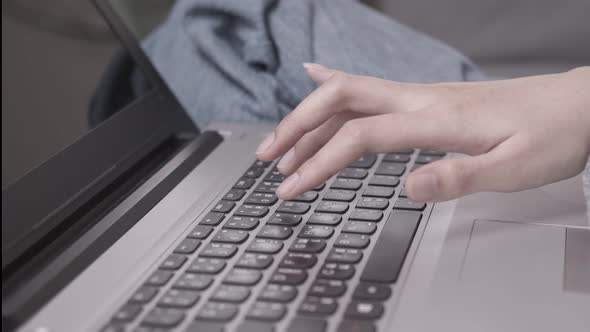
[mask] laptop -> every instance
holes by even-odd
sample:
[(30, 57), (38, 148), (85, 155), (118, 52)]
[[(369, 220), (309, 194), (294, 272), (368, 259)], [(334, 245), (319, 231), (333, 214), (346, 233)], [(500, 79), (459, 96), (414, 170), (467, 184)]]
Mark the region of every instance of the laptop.
[(141, 40), (166, 17), (166, 12), (153, 16), (139, 28), (132, 20), (134, 10), (150, 4), (127, 0), (95, 0), (142, 74), (147, 86), (136, 98), (113, 104), (85, 134), (2, 190), (2, 330), (27, 332), (130, 331), (257, 332), (390, 331), (587, 331), (590, 324), (590, 235), (580, 177), (513, 194), (481, 193), (445, 203), (418, 203), (408, 199), (403, 190), (404, 177), (416, 167), (449, 156), (442, 152), (411, 149), (363, 157), (323, 184), (292, 201), (278, 201), (273, 192), (284, 178), (271, 162), (255, 161), (254, 150), (272, 127), (217, 123), (202, 129), (193, 124), (141, 48)]

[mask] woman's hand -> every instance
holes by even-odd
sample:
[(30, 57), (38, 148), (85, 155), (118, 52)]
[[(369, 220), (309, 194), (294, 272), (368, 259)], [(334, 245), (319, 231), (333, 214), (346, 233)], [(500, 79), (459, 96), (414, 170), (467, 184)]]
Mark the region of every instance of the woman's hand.
[(316, 64), (305, 64), (308, 74), (320, 86), (304, 100), (282, 121), (257, 150), (257, 157), (262, 160), (272, 160), (284, 154), (278, 165), (279, 170), (289, 176), (277, 190), (277, 195), (283, 199), (291, 199), (319, 184), (366, 153), (390, 152), (407, 148), (418, 148), (462, 153), (468, 156), (441, 160), (424, 166), (409, 175), (405, 187), (409, 196), (416, 201), (442, 201), (481, 191), (513, 192), (539, 186), (574, 176), (582, 171), (590, 153), (590, 67), (579, 68), (566, 73), (498, 81), (470, 83), (410, 84), (352, 75), (325, 68)]

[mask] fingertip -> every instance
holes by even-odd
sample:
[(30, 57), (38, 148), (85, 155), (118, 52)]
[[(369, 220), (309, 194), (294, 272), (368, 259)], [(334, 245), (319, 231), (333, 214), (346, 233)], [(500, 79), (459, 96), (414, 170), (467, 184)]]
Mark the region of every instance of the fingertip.
[(319, 84), (323, 83), (332, 77), (335, 73), (335, 71), (318, 64), (314, 63), (303, 63), (303, 67), (304, 67), (309, 77), (315, 82)]
[(428, 171), (424, 171), (413, 174), (409, 176), (406, 182), (405, 188), (408, 195), (413, 201), (422, 202), (435, 201), (440, 191), (440, 182), (437, 176), (432, 172)]

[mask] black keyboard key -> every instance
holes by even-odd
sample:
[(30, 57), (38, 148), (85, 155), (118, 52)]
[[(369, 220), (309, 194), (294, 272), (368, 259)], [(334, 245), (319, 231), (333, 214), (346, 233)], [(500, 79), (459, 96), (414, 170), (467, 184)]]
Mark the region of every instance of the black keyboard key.
[(244, 268), (259, 269), (265, 269), (270, 266), (273, 262), (273, 256), (266, 254), (248, 253), (244, 253), (240, 258), (234, 267)]
[(124, 324), (114, 323), (109, 323), (100, 330), (100, 332), (125, 332), (126, 330), (125, 326)]
[(299, 238), (327, 239), (331, 237), (334, 233), (334, 228), (329, 226), (311, 225), (305, 225), (298, 235)]
[(389, 200), (384, 198), (374, 197), (362, 197), (357, 203), (356, 207), (359, 208), (371, 209), (384, 210), (388, 207), (389, 203)]
[(200, 310), (197, 315), (197, 320), (220, 321), (226, 322), (231, 320), (237, 315), (238, 311), (237, 305), (228, 303), (218, 302), (207, 302)]
[(375, 154), (369, 154), (360, 158), (349, 165), (349, 167), (360, 168), (365, 168), (367, 169), (372, 167), (376, 161), (377, 159), (377, 155)]
[(361, 249), (365, 248), (369, 245), (370, 241), (369, 236), (365, 235), (357, 234), (346, 233), (342, 233), (337, 237), (333, 247)]
[(177, 270), (187, 261), (187, 257), (183, 255), (177, 254), (170, 254), (166, 259), (160, 266), (160, 269), (169, 270)]
[(117, 322), (129, 322), (135, 319), (140, 313), (142, 309), (143, 308), (139, 305), (133, 304), (126, 304), (117, 311), (113, 316), (113, 320)]
[(323, 297), (338, 297), (343, 296), (347, 289), (346, 283), (341, 280), (337, 280), (317, 279), (312, 285), (308, 292), (308, 296)]
[(361, 188), (362, 184), (361, 180), (352, 179), (336, 178), (332, 183), (330, 187), (332, 189), (351, 190), (355, 191)]
[(200, 257), (221, 258), (230, 258), (237, 252), (237, 248), (234, 244), (221, 243), (208, 243), (200, 253)]
[(149, 286), (143, 286), (135, 292), (133, 296), (131, 297), (130, 302), (138, 304), (143, 304), (147, 303), (153, 299), (156, 295), (158, 292), (158, 288)]
[(278, 226), (270, 225), (264, 225), (257, 234), (257, 238), (269, 239), (273, 239), (284, 240), (290, 237), (294, 233), (291, 227)]
[(355, 275), (356, 270), (353, 265), (348, 264), (326, 263), (322, 268), (318, 274), (318, 278), (324, 279), (347, 280), (351, 279)]
[(394, 210), (390, 215), (380, 235), (361, 276), (361, 280), (371, 282), (394, 283), (396, 282), (409, 248), (422, 215), (418, 212), (408, 211)]
[(220, 213), (225, 214), (229, 213), (236, 205), (236, 203), (231, 201), (226, 201), (222, 200), (219, 202), (213, 207), (212, 212)]
[(352, 301), (348, 306), (346, 310), (345, 316), (348, 318), (366, 320), (377, 320), (383, 315), (384, 309), (383, 305), (381, 303), (377, 303), (361, 301)]
[(380, 301), (384, 301), (390, 297), (392, 292), (390, 286), (384, 284), (376, 283), (372, 283), (360, 282), (356, 288), (353, 294), (353, 298), (356, 300)]
[(214, 279), (213, 276), (201, 274), (185, 273), (174, 283), (173, 288), (178, 289), (190, 290), (199, 291), (206, 289), (211, 285)]
[(383, 161), (387, 162), (402, 163), (406, 163), (410, 161), (412, 155), (393, 153), (389, 153), (384, 156)]
[(317, 192), (313, 191), (308, 191), (296, 197), (296, 198), (292, 200), (298, 202), (310, 203), (314, 202), (318, 197), (319, 195)]
[(311, 239), (299, 238), (290, 246), (289, 251), (295, 252), (308, 253), (321, 253), (325, 249), (326, 245), (326, 241), (322, 239)]
[(276, 168), (274, 169), (268, 173), (264, 179), (265, 181), (276, 182), (281, 182), (285, 180), (286, 176), (282, 174)]
[(223, 228), (227, 229), (244, 230), (252, 230), (256, 228), (259, 224), (259, 218), (249, 217), (232, 216), (224, 224)]
[(235, 189), (230, 189), (223, 198), (223, 200), (230, 201), (238, 201), (242, 199), (246, 192), (245, 190)]
[(212, 239), (213, 242), (241, 244), (241, 243), (245, 242), (249, 235), (247, 231), (242, 230), (220, 229), (215, 235)]
[(379, 175), (396, 176), (401, 176), (405, 172), (406, 168), (404, 164), (393, 163), (387, 162), (382, 162), (378, 167), (375, 172), (375, 174)]
[(260, 253), (271, 254), (276, 254), (282, 249), (283, 245), (282, 241), (270, 239), (265, 239), (255, 238), (250, 244), (246, 250), (248, 252)]
[(330, 190), (325, 193), (323, 200), (330, 201), (334, 201), (351, 202), (355, 199), (356, 195), (357, 194), (353, 191), (341, 190)]
[(289, 252), (284, 257), (279, 266), (283, 268), (308, 269), (312, 268), (318, 261), (317, 257), (313, 254)]
[(337, 177), (339, 178), (360, 179), (364, 179), (368, 176), (368, 172), (366, 169), (358, 168), (346, 168), (344, 169), (338, 173)]
[(283, 213), (275, 213), (267, 222), (268, 226), (269, 225), (288, 226), (293, 227), (298, 225), (302, 220), (302, 216), (298, 215)]
[(335, 226), (339, 224), (342, 220), (342, 216), (337, 214), (319, 213), (313, 213), (309, 218), (307, 222), (307, 224), (323, 225), (331, 226)]
[(156, 270), (148, 279), (146, 282), (146, 285), (155, 286), (162, 286), (166, 284), (172, 277), (174, 272), (162, 270)]
[(303, 283), (307, 279), (308, 275), (306, 271), (299, 269), (279, 268), (272, 274), (270, 278), (269, 283), (275, 284), (286, 285), (299, 285)]
[(288, 328), (286, 332), (325, 332), (327, 328), (327, 323), (325, 320), (312, 318), (301, 317), (297, 317), (291, 321)]
[(275, 194), (267, 193), (259, 193), (255, 192), (246, 198), (246, 199), (244, 203), (246, 204), (271, 206), (275, 204), (278, 200), (278, 199)]
[(256, 160), (252, 166), (253, 167), (255, 167), (266, 168), (272, 164), (272, 161), (264, 161)]
[(226, 276), (223, 283), (229, 284), (249, 286), (252, 286), (258, 283), (262, 277), (262, 273), (258, 270), (238, 268), (233, 268)]
[(278, 303), (268, 302), (256, 301), (249, 310), (247, 314), (246, 319), (251, 320), (257, 320), (273, 322), (280, 321), (284, 317), (286, 313), (286, 308), (284, 304)]
[(252, 205), (244, 204), (246, 205), (241, 205), (237, 210), (234, 215), (239, 216), (261, 218), (267, 215), (269, 211), (268, 207), (257, 205)]
[(375, 223), (362, 221), (349, 221), (343, 225), (342, 232), (343, 233), (350, 233), (363, 234), (370, 235), (375, 233), (377, 229), (377, 225)]
[(198, 257), (190, 264), (187, 270), (188, 272), (195, 273), (216, 274), (220, 272), (225, 268), (226, 264), (225, 260), (221, 259), (210, 258), (206, 258)]
[(191, 254), (195, 252), (199, 246), (200, 246), (201, 242), (199, 239), (187, 238), (181, 241), (176, 248), (175, 247), (174, 253), (181, 254)]
[(347, 264), (354, 264), (358, 263), (362, 259), (363, 255), (362, 251), (355, 249), (333, 248), (326, 259), (326, 262), (334, 263)]
[(297, 288), (293, 286), (289, 285), (269, 284), (265, 286), (265, 287), (259, 295), (258, 298), (259, 300), (271, 302), (279, 302), (284, 303), (292, 301), (297, 295)]
[(222, 213), (210, 212), (198, 223), (201, 225), (215, 226), (219, 224), (224, 218), (226, 216)]
[(332, 314), (337, 310), (338, 305), (337, 301), (333, 298), (329, 297), (323, 297), (307, 296), (304, 300), (299, 308), (298, 313), (306, 315), (310, 315), (327, 316)]
[(185, 316), (184, 311), (178, 309), (166, 308), (162, 308), (156, 307), (147, 314), (144, 318), (141, 324), (146, 326), (160, 328), (172, 328), (180, 324), (184, 320)]
[(213, 227), (202, 225), (198, 225), (189, 233), (188, 237), (198, 239), (205, 239), (210, 235), (213, 230)]
[(380, 186), (391, 187), (395, 187), (399, 185), (400, 181), (399, 177), (395, 176), (379, 175), (374, 175), (369, 182), (370, 187), (371, 186)]
[(420, 155), (424, 155), (435, 156), (442, 157), (446, 155), (446, 152), (437, 151), (433, 150), (421, 150), (419, 154)]
[(323, 201), (318, 204), (318, 205), (315, 210), (315, 212), (324, 213), (332, 213), (343, 214), (347, 211), (349, 207), (348, 203), (344, 202), (328, 201)]
[(263, 181), (256, 187), (254, 191), (256, 192), (267, 193), (275, 193), (276, 190), (281, 183), (277, 182)]
[[(275, 332), (274, 324), (269, 322), (249, 320), (247, 320), (243, 322), (237, 327), (236, 331), (243, 332)], [(209, 330), (202, 330), (198, 332), (206, 331), (209, 332)]]
[(252, 178), (255, 179), (259, 177), (263, 174), (265, 170), (264, 168), (256, 167), (251, 167), (244, 175), (244, 177), (248, 178)]
[(347, 319), (342, 321), (339, 326), (337, 331), (340, 332), (377, 332), (376, 326), (372, 322), (368, 321), (354, 320)]
[(255, 181), (254, 179), (245, 178), (241, 178), (233, 187), (235, 189), (247, 190), (249, 189), (254, 185)]
[[(191, 323), (191, 324), (185, 332), (225, 332), (225, 325), (226, 324), (217, 322), (211, 321), (195, 321)], [(136, 332), (140, 332), (138, 331), (133, 331)], [(159, 332), (163, 332), (165, 331), (161, 331)]]
[(357, 209), (353, 210), (349, 217), (350, 220), (355, 220), (373, 222), (379, 222), (383, 217), (383, 212), (379, 211), (380, 210), (360, 209)]
[(442, 159), (442, 157), (426, 155), (420, 155), (416, 158), (415, 163), (418, 164), (427, 164)]
[(171, 289), (165, 293), (159, 301), (157, 305), (161, 307), (178, 308), (189, 308), (196, 304), (200, 297), (199, 293), (194, 291), (174, 289)]
[(307, 213), (310, 209), (310, 204), (306, 203), (296, 202), (291, 201), (287, 201), (282, 203), (281, 203), (277, 209), (276, 212), (280, 213), (299, 214), (303, 214)]
[(251, 292), (249, 287), (233, 285), (221, 284), (215, 291), (210, 300), (220, 302), (243, 303), (250, 296)]
[(404, 210), (423, 211), (426, 207), (426, 203), (422, 202), (416, 202), (411, 200), (407, 198), (399, 198), (395, 203), (393, 208), (395, 209)]
[(362, 196), (371, 197), (390, 198), (394, 196), (395, 192), (395, 189), (391, 187), (377, 186), (369, 185), (364, 191)]

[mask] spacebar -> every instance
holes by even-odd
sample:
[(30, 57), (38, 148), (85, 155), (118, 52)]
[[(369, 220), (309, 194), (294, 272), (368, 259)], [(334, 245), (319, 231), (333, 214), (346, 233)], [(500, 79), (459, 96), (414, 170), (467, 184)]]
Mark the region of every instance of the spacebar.
[(362, 281), (389, 283), (394, 283), (396, 282), (411, 243), (422, 215), (419, 211), (393, 210), (388, 219), (373, 250), (361, 277)]

